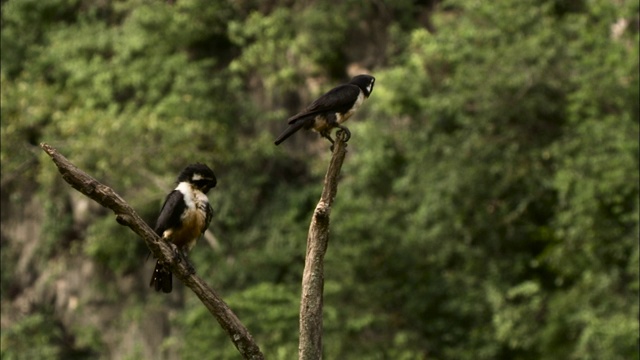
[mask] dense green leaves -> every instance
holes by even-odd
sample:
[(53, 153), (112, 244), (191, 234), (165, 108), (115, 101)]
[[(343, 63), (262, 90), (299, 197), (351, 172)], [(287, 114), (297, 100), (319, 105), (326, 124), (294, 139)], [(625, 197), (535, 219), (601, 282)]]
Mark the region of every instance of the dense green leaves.
[[(34, 146), (48, 141), (81, 167), (122, 194), (151, 224), (179, 169), (194, 161), (207, 162), (220, 179), (210, 196), (216, 212), (207, 242), (201, 241), (191, 256), (199, 273), (219, 291), (251, 331), (268, 358), (288, 359), (296, 357), (299, 297), (306, 233), (329, 157), (326, 141), (301, 132), (277, 148), (271, 143), (289, 115), (363, 66), (378, 79), (372, 96), (348, 125), (353, 133), (331, 221), (332, 233), (326, 261), (324, 357), (335, 359), (638, 359), (639, 151), (638, 4), (630, 1), (384, 1), (372, 2), (319, 0), (303, 3), (284, 1), (209, 2), (204, 0), (95, 2), (10, 0), (2, 3), (1, 142), (3, 222), (2, 275), (3, 314), (25, 301), (22, 296), (33, 284), (43, 305), (3, 323), (2, 355), (12, 359), (25, 349), (43, 357), (110, 352), (124, 357), (237, 358), (237, 351), (197, 299), (177, 288), (172, 297), (162, 298), (146, 289), (150, 261), (144, 269), (145, 247), (103, 210), (86, 204), (63, 183), (52, 164)], [(126, 303), (131, 312), (86, 323), (67, 315), (76, 309), (62, 292), (52, 312), (47, 283), (66, 284), (65, 271), (72, 261), (87, 261), (102, 274), (85, 279), (109, 296), (97, 313), (109, 314)], [(29, 239), (38, 252), (22, 251), (28, 242), (3, 226), (26, 221), (14, 210), (35, 200), (42, 211), (40, 238)], [(77, 295), (81, 304), (101, 303), (102, 292)], [(128, 333), (142, 338), (131, 348), (120, 331), (131, 323)], [(33, 270), (11, 276), (14, 268)]]

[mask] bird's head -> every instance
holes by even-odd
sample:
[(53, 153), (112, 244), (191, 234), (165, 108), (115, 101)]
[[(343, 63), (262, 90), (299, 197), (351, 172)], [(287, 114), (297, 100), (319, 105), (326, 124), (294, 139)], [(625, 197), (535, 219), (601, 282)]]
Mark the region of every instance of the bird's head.
[(216, 178), (213, 171), (206, 165), (199, 163), (195, 163), (187, 166), (180, 174), (177, 181), (178, 183), (183, 182), (187, 182), (193, 185), (197, 189), (201, 191), (206, 194), (210, 189), (216, 186), (217, 182)]
[(356, 76), (351, 79), (350, 84), (353, 84), (357, 86), (363, 91), (365, 96), (369, 97), (372, 92), (374, 86), (375, 80), (376, 79), (372, 76), (363, 74), (362, 75), (358, 75)]

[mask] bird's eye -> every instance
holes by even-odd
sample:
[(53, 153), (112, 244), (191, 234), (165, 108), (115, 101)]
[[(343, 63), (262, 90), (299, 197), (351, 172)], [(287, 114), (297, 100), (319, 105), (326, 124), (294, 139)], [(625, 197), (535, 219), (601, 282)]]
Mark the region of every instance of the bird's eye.
[(207, 188), (211, 188), (212, 186), (212, 181), (209, 179), (200, 179), (193, 182), (196, 187), (202, 189)]

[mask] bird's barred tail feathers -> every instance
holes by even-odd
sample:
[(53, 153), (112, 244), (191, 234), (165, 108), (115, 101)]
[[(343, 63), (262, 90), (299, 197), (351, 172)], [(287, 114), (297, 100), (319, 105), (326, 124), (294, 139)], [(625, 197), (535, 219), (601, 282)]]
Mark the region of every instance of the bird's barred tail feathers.
[(157, 292), (161, 291), (165, 293), (170, 293), (172, 290), (172, 274), (158, 259), (150, 282), (150, 286), (154, 288)]

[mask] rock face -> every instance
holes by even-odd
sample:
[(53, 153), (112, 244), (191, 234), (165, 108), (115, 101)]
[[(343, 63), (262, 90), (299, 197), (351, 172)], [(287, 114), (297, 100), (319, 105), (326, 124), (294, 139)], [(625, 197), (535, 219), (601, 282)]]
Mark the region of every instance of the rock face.
[[(2, 231), (1, 235), (3, 269), (12, 269), (11, 273), (2, 273), (2, 332), (18, 327), (34, 317), (46, 314), (36, 328), (49, 343), (59, 357), (78, 355), (98, 356), (115, 359), (136, 357), (141, 358), (167, 359), (178, 358), (175, 347), (164, 344), (171, 335), (169, 317), (171, 307), (180, 306), (182, 295), (179, 291), (171, 297), (158, 297), (148, 290), (147, 277), (151, 273), (153, 264), (142, 256), (139, 268), (127, 273), (117, 275), (102, 265), (97, 263), (83, 251), (83, 240), (76, 235), (83, 233), (92, 212), (98, 210), (84, 198), (75, 195), (73, 189), (68, 189), (68, 201), (60, 215), (59, 222), (71, 220), (68, 226), (69, 232), (55, 240), (45, 234), (46, 226), (43, 222), (45, 210), (41, 200), (35, 194), (35, 186), (17, 189), (9, 185), (2, 188)], [(9, 335), (3, 338), (3, 347), (15, 344), (14, 339)], [(25, 336), (17, 333), (15, 337), (20, 341)]]

